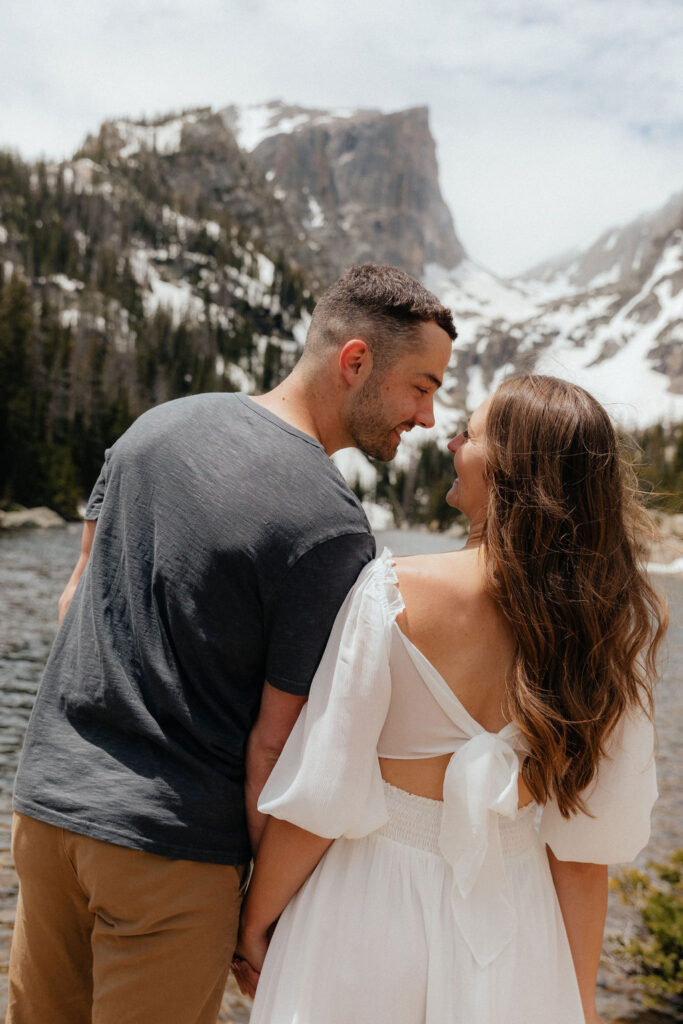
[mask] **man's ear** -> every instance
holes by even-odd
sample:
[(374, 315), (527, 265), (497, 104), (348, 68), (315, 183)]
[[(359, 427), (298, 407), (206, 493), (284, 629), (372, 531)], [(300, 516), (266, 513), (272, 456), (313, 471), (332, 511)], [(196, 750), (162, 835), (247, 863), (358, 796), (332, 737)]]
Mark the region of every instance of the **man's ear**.
[(352, 338), (344, 344), (339, 353), (339, 366), (341, 374), (349, 386), (355, 388), (366, 381), (372, 370), (373, 361), (371, 352), (366, 342), (357, 338)]

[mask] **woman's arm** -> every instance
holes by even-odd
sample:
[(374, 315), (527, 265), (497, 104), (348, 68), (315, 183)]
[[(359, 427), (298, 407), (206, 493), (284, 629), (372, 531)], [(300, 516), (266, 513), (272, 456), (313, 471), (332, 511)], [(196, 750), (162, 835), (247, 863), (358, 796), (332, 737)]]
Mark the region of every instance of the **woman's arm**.
[(551, 871), (562, 914), (576, 973), (586, 1024), (603, 1024), (595, 1006), (595, 997), (598, 967), (601, 953), (607, 904), (607, 865), (564, 861), (557, 860), (550, 848), (546, 847)]
[(239, 938), (236, 955), (247, 961), (256, 972), (260, 972), (268, 945), (270, 929), (277, 920), (287, 904), (315, 868), (332, 841), (301, 829), (286, 821), (269, 817), (262, 835), (252, 877), (242, 910)]

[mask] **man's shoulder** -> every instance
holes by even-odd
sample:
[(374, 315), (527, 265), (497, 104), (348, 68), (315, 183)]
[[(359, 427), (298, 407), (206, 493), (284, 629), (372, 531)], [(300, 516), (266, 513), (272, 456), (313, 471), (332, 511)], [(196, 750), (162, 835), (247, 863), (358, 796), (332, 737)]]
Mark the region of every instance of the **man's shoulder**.
[(289, 500), (298, 507), (302, 517), (309, 525), (305, 537), (310, 546), (341, 536), (356, 534), (373, 534), (361, 502), (335, 465), (324, 453), (320, 451), (318, 459), (309, 458), (307, 468), (294, 481)]
[(140, 414), (122, 435), (115, 444), (120, 447), (149, 438), (159, 439), (171, 436), (176, 432), (194, 431), (201, 430), (209, 424), (232, 417), (238, 406), (232, 393), (203, 393), (170, 400), (151, 407)]
[(196, 417), (204, 413), (214, 414), (219, 411), (228, 411), (232, 414), (240, 408), (235, 399), (237, 394), (229, 392), (207, 392), (169, 400), (152, 407), (141, 414), (135, 422), (137, 424), (164, 422), (170, 423)]

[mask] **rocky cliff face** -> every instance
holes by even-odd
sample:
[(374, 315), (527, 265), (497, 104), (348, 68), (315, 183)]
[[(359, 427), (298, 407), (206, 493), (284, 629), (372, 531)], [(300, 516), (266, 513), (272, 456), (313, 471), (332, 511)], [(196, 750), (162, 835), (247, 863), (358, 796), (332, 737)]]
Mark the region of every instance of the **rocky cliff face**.
[(426, 108), (415, 108), (386, 116), (376, 111), (358, 111), (344, 117), (271, 104), (263, 138), (249, 134), (249, 118), (232, 108), (224, 113), (279, 198), (315, 245), (305, 250), (305, 262), (310, 268), (323, 266), (329, 280), (350, 264), (368, 261), (398, 264), (416, 277), (423, 277), (426, 265), (433, 262), (453, 270), (465, 255), (439, 188), (437, 159)]
[(96, 136), (89, 136), (77, 157), (90, 159), (110, 174), (126, 177), (135, 186), (141, 181), (155, 184), (158, 199), (165, 198), (172, 209), (196, 219), (208, 218), (229, 221), (261, 248), (267, 244), (276, 254), (280, 249), (288, 251), (288, 258), (295, 262), (303, 249), (296, 224), (248, 153), (241, 149), (227, 119), (208, 108), (200, 108), (145, 124), (121, 119), (104, 123)]
[(435, 146), (429, 127), (426, 107), (385, 115), (373, 110), (336, 114), (273, 103), (265, 106), (241, 109), (233, 106), (214, 112), (206, 107), (145, 124), (123, 120), (105, 122), (97, 136), (89, 137), (79, 155), (129, 168), (152, 162), (175, 204), (193, 215), (217, 216), (225, 210), (274, 254), (282, 252), (304, 270), (314, 286), (320, 289), (333, 281), (347, 266), (368, 260), (397, 264), (421, 278), (430, 262), (452, 270), (464, 257), (464, 250), (455, 233), (452, 218), (440, 192)]

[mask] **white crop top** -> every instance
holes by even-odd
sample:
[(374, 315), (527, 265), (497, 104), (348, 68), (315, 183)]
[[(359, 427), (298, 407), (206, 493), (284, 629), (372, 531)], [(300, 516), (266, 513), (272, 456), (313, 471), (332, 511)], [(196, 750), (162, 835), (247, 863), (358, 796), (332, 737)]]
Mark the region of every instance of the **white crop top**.
[[(419, 758), (451, 753), (444, 781), (444, 801), (439, 846), (454, 872), (453, 900), (456, 917), (476, 921), (478, 901), (490, 900), (505, 882), (498, 830), (501, 817), (517, 817), (519, 757), (524, 748), (519, 728), (512, 722), (497, 733), (486, 732), (468, 713), (436, 669), (394, 622), (403, 607), (391, 554), (386, 548), (380, 557), (365, 566), (339, 612), (304, 707), (260, 797), (259, 809), (326, 838), (359, 838), (385, 825), (388, 815), (378, 757)], [(652, 724), (644, 714), (625, 715), (608, 740), (608, 752), (584, 797), (588, 812), (563, 818), (553, 800), (543, 807), (539, 836), (561, 860), (611, 864), (632, 860), (649, 840), (650, 812), (657, 795)], [(483, 948), (475, 948), (477, 936), (464, 935), (480, 963), (490, 962), (508, 941), (503, 933), (487, 937)], [(465, 901), (468, 905), (465, 916), (457, 912)]]
[[(446, 712), (428, 684), (436, 677), (436, 689), (442, 700), (447, 696), (439, 683), (440, 677), (432, 665), (405, 635), (394, 621), (391, 628), (389, 663), (391, 679), (391, 698), (386, 718), (378, 740), (377, 751), (380, 757), (400, 759), (419, 759), (454, 752), (458, 744), (470, 738), (469, 734)], [(468, 715), (462, 707), (461, 712)]]

